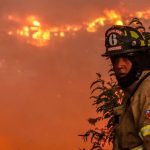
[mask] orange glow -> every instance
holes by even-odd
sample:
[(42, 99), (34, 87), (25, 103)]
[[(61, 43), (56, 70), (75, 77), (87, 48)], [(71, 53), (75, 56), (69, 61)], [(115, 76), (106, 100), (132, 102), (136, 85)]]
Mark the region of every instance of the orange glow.
[(60, 37), (64, 37), (65, 35), (65, 33), (64, 32), (60, 32)]
[(118, 20), (114, 23), (117, 25), (123, 25), (123, 21), (122, 20)]
[[(16, 34), (17, 35), (21, 36), (22, 37), (27, 38), (26, 41), (31, 44), (39, 47), (42, 46), (46, 46), (48, 41), (49, 39), (50, 41), (50, 33), (49, 31), (44, 29), (41, 27), (41, 23), (37, 20), (36, 21), (36, 17), (32, 16), (28, 16), (30, 17), (27, 17), (25, 21), (27, 25), (24, 26), (19, 29), (17, 29)], [(13, 35), (14, 32), (9, 30), (8, 35)], [(12, 16), (7, 17), (10, 19), (11, 19), (14, 17)]]
[(12, 144), (13, 146), (11, 139), (8, 137), (2, 137), (1, 135), (0, 140), (0, 149), (5, 150), (11, 150), (12, 148)]
[(78, 27), (74, 27), (73, 30), (74, 32), (75, 30), (75, 32), (80, 30), (82, 28)]
[(26, 22), (29, 24), (34, 25), (34, 22), (39, 22), (37, 18), (38, 17), (33, 16), (29, 16), (26, 18)]
[(139, 18), (145, 19), (149, 19), (150, 17), (150, 10), (145, 10), (147, 11), (139, 11), (134, 14)]
[(10, 35), (13, 35), (13, 33), (14, 32), (10, 31), (9, 30), (8, 35), (12, 36)]
[(102, 17), (98, 18), (95, 19), (95, 20), (88, 24), (87, 29), (88, 32), (96, 32), (98, 27), (98, 26), (102, 25), (100, 26), (104, 26), (105, 24), (106, 18)]
[(99, 26), (103, 26), (107, 24), (105, 23), (108, 22), (112, 24), (121, 25), (123, 25), (123, 22), (121, 17), (120, 14), (119, 14), (113, 10), (105, 10), (104, 13), (105, 15), (99, 18), (97, 18), (93, 21), (87, 24), (87, 31), (90, 32), (96, 32), (98, 30)]
[[(15, 35), (26, 38), (26, 42), (33, 45), (40, 47), (45, 46), (49, 43), (48, 42), (53, 36), (58, 37), (64, 38), (66, 34), (66, 32), (76, 32), (80, 30), (82, 26), (76, 25), (78, 26), (73, 25), (73, 26), (70, 25), (62, 27), (54, 27), (44, 28), (41, 23), (37, 18), (38, 17), (32, 16), (28, 16), (24, 21), (20, 21), (20, 24), (26, 24), (26, 25), (21, 27), (15, 31), (10, 31), (9, 30), (8, 35)], [(13, 16), (9, 15), (11, 16), (8, 16), (9, 20), (12, 20)], [(15, 21), (14, 18), (13, 21)]]
[[(130, 20), (124, 18), (124, 22), (120, 13), (114, 10), (104, 10), (103, 13), (104, 11), (103, 15), (90, 21), (78, 24), (79, 25), (66, 25), (58, 27), (59, 26), (53, 26), (49, 27), (47, 24), (45, 28), (42, 22), (40, 22), (38, 18), (34, 16), (30, 16), (26, 17), (27, 18), (23, 20), (18, 17), (11, 15), (8, 16), (8, 20), (16, 22), (20, 25), (20, 28), (13, 30), (8, 31), (8, 35), (15, 35), (20, 37), (24, 37), (26, 39), (27, 43), (37, 46), (46, 46), (53, 37), (62, 38), (66, 37), (68, 35), (74, 35), (81, 30), (85, 30), (88, 32), (97, 32), (99, 28), (104, 26), (107, 25), (114, 25), (114, 24), (118, 25), (122, 25), (124, 24), (125, 21), (126, 23)], [(144, 19), (149, 19), (150, 17), (150, 10), (145, 10), (147, 11), (139, 11), (129, 15), (131, 17), (136, 17)]]
[(40, 22), (39, 22), (35, 20), (34, 22), (33, 20), (33, 25), (36, 26), (41, 26)]
[(8, 15), (7, 19), (8, 17), (8, 20), (16, 22), (20, 22), (21, 20), (21, 19), (13, 15)]
[(112, 20), (112, 21), (116, 20), (121, 19), (121, 18), (120, 14), (117, 13), (113, 10), (106, 10), (104, 11), (108, 19), (108, 20)]

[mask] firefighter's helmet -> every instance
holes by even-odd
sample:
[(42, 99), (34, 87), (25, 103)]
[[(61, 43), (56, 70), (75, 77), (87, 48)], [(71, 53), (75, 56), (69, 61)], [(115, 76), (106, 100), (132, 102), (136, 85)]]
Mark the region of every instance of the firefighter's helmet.
[(136, 29), (132, 27), (128, 26), (126, 26), (114, 25), (106, 31), (105, 36), (105, 42), (106, 52), (101, 56), (111, 57), (117, 55), (127, 55), (132, 54), (138, 51), (144, 52), (147, 48), (148, 46), (146, 41), (145, 43), (145, 40), (142, 34)]

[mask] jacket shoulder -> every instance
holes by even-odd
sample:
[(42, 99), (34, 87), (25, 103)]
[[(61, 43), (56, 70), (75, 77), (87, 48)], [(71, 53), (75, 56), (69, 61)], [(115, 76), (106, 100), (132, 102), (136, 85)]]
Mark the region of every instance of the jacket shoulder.
[(143, 82), (142, 80), (142, 82), (139, 86), (137, 90), (137, 92), (140, 91), (138, 92), (147, 93), (149, 90), (149, 95), (150, 93), (150, 74), (146, 79), (145, 78)]

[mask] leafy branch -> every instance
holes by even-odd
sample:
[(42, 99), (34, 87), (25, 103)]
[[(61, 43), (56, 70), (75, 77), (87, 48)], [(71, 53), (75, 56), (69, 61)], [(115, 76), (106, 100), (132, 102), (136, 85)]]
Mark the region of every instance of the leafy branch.
[(83, 137), (83, 139), (86, 143), (90, 137), (90, 141), (92, 144), (92, 148), (89, 150), (102, 150), (102, 147), (104, 147), (106, 143), (110, 143), (113, 142), (114, 138), (114, 131), (116, 123), (116, 119), (113, 112), (113, 108), (121, 105), (121, 103), (123, 95), (123, 91), (118, 87), (117, 83), (113, 78), (114, 73), (111, 73), (110, 79), (111, 80), (107, 82), (103, 80), (100, 73), (96, 73), (97, 75), (97, 79), (92, 83), (90, 87), (91, 91), (91, 95), (90, 99), (92, 99), (94, 107), (95, 105), (96, 107), (96, 112), (98, 113), (99, 117), (95, 118), (89, 118), (88, 121), (91, 125), (96, 126), (98, 122), (102, 122), (103, 120), (107, 120), (107, 125), (101, 128), (96, 127), (98, 128), (88, 130), (86, 133), (79, 135), (79, 136)]

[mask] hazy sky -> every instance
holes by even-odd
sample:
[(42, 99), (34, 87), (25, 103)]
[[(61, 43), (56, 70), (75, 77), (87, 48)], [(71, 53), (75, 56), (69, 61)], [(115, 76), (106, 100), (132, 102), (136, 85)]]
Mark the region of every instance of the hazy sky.
[(84, 145), (82, 141), (77, 135), (89, 129), (87, 121), (88, 118), (96, 115), (91, 101), (89, 100), (90, 92), (89, 88), (92, 81), (96, 79), (96, 72), (100, 72), (105, 76), (109, 67), (109, 63), (100, 55), (104, 52), (104, 33), (108, 26), (102, 27), (96, 33), (90, 33), (83, 31), (73, 37), (53, 40), (45, 47), (39, 48), (16, 39), (15, 37), (8, 37), (5, 33), (11, 25), (6, 21), (6, 17), (12, 14), (23, 18), (28, 15), (34, 15), (39, 16), (43, 22), (53, 26), (57, 25), (58, 26), (68, 24), (82, 24), (82, 23), (102, 15), (104, 10), (114, 9), (119, 12), (120, 12), (122, 17), (127, 17), (128, 14), (138, 11), (150, 10), (150, 0), (104, 0), (61, 0), (57, 1), (51, 0), (0, 0), (0, 14), (1, 18), (0, 31), (0, 111), (0, 149), (5, 150), (77, 150)]

